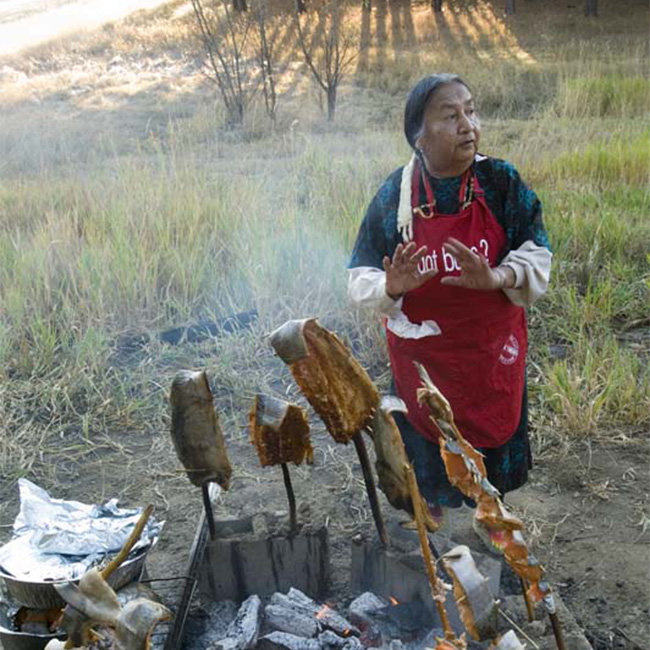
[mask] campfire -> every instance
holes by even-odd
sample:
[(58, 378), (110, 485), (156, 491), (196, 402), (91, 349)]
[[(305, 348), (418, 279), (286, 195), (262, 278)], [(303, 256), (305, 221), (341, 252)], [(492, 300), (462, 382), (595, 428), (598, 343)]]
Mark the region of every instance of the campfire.
[[(215, 600), (245, 600), (222, 637), (208, 645), (199, 639), (190, 647), (279, 649), (290, 650), (321, 650), (371, 647), (456, 650), (478, 647), (505, 650), (523, 648), (518, 633), (535, 647), (536, 643), (516, 624), (498, 601), (500, 564), (485, 557), (481, 567), (498, 565), (496, 588), (482, 573), (468, 546), (455, 546), (441, 555), (428, 535), (436, 529), (419, 491), (391, 412), (405, 408), (395, 397), (382, 400), (372, 381), (339, 338), (312, 319), (288, 322), (270, 335), (270, 344), (290, 369), (297, 384), (337, 444), (353, 444), (359, 459), (379, 544), (372, 540), (352, 540), (351, 588), (358, 593), (348, 604), (318, 600), (318, 595), (328, 596), (328, 572), (322, 568), (329, 555), (328, 530), (314, 530), (308, 521), (297, 523), (296, 500), (289, 473), (289, 463), (312, 462), (307, 415), (298, 405), (258, 394), (249, 416), (251, 439), (263, 467), (281, 466), (289, 505), (289, 522), (266, 522), (259, 535), (244, 522), (216, 522), (216, 536), (207, 541), (199, 574), (199, 593)], [(466, 442), (454, 424), (450, 407), (425, 375), (420, 398), (428, 404), (442, 435), (450, 480), (479, 503), (479, 515), (486, 524), (507, 530), (506, 560), (522, 581), (524, 604), (531, 620), (535, 615), (533, 604), (541, 600), (549, 611), (558, 650), (565, 647), (548, 584), (543, 581), (541, 568), (527, 551), (521, 532), (523, 524), (506, 510), (486, 478), (480, 455)], [(398, 530), (388, 525), (375, 488), (377, 482), (392, 507), (409, 515), (410, 522)], [(373, 473), (364, 436), (373, 444), (376, 462)], [(230, 558), (236, 574), (232, 580), (223, 576)], [(319, 576), (308, 585), (305, 576)], [(417, 551), (417, 569), (412, 569)]]
[[(64, 584), (56, 590), (67, 606), (47, 623), (49, 633), (67, 633), (67, 640), (52, 640), (47, 648), (112, 648), (116, 650), (171, 650), (182, 647), (199, 650), (347, 650), (370, 648), (421, 650), (517, 650), (525, 647), (567, 650), (555, 600), (541, 566), (529, 552), (523, 536), (524, 523), (508, 511), (487, 479), (482, 457), (457, 430), (449, 404), (421, 368), (422, 385), (417, 398), (428, 407), (441, 435), (441, 453), (450, 482), (477, 503), (475, 517), (490, 529), (503, 531), (505, 565), (464, 545), (445, 544), (435, 534), (436, 526), (421, 495), (392, 413), (406, 407), (397, 397), (381, 398), (373, 382), (340, 339), (313, 319), (290, 321), (271, 334), (269, 343), (290, 369), (297, 384), (337, 445), (353, 443), (362, 471), (376, 535), (358, 535), (350, 540), (349, 587), (342, 593), (331, 593), (331, 531), (297, 515), (300, 495), (294, 492), (289, 465), (313, 464), (309, 417), (304, 408), (269, 395), (256, 395), (249, 416), (250, 437), (262, 467), (281, 469), (288, 505), (288, 517), (271, 509), (243, 519), (216, 518), (212, 507), (215, 494), (230, 487), (232, 470), (206, 372), (182, 371), (174, 380), (171, 393), (173, 442), (191, 483), (201, 489), (204, 511), (192, 550), (184, 589), (161, 604), (155, 596), (122, 606), (106, 580), (124, 558), (124, 552), (105, 570), (91, 569), (77, 587)], [(521, 594), (503, 593), (501, 577), (507, 570), (520, 581)], [(200, 625), (187, 616), (191, 601), (200, 602), (205, 614)], [(394, 510), (383, 513), (376, 483)], [(365, 441), (370, 441), (376, 458), (373, 469)], [(549, 615), (549, 627), (536, 620), (542, 610)], [(128, 543), (135, 544), (142, 522)], [(537, 638), (530, 637), (535, 621)]]

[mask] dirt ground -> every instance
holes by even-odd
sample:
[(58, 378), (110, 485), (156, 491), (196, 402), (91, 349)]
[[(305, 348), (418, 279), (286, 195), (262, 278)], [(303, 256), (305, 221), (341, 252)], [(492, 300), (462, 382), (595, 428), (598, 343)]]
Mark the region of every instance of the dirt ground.
[[(648, 432), (611, 431), (606, 437), (571, 444), (568, 448), (547, 448), (537, 460), (529, 484), (505, 499), (524, 518), (533, 550), (546, 567), (549, 577), (597, 650), (645, 650), (650, 636), (649, 582), (650, 560), (650, 523), (646, 515), (650, 497)], [(125, 505), (155, 503), (158, 517), (168, 522), (148, 564), (151, 578), (184, 576), (201, 508), (200, 492), (190, 485), (175, 458), (168, 433), (169, 418), (164, 415), (164, 429), (147, 432), (116, 432), (114, 447), (96, 450), (82, 458), (66, 463), (57, 458), (56, 466), (39, 479), (57, 497), (96, 502), (119, 496)], [(329, 526), (335, 567), (333, 590), (335, 597), (345, 597), (350, 553), (349, 539), (358, 532), (371, 530), (371, 518), (360, 469), (352, 446), (336, 445), (312, 411), (311, 418), (315, 457), (313, 466), (292, 468), (294, 486), (299, 504), (300, 520)], [(231, 489), (218, 498), (216, 515), (227, 517), (287, 509), (280, 469), (261, 469), (247, 435), (247, 407), (251, 397), (217, 392), (217, 408), (222, 415), (234, 476)], [(261, 346), (254, 374), (264, 367), (275, 372), (274, 394), (304, 403), (288, 373), (270, 349)], [(18, 507), (16, 486), (3, 480), (0, 534), (6, 540)], [(237, 335), (198, 346), (188, 346), (182, 354), (196, 361), (221, 354), (224, 347), (239, 345)], [(379, 367), (370, 369), (381, 387), (386, 389), (386, 377)], [(169, 383), (159, 368), (154, 371), (163, 386)], [(167, 410), (162, 389), (160, 411)], [(448, 534), (454, 537), (454, 517)], [(384, 509), (391, 508), (381, 495)], [(539, 448), (540, 435), (533, 435)]]

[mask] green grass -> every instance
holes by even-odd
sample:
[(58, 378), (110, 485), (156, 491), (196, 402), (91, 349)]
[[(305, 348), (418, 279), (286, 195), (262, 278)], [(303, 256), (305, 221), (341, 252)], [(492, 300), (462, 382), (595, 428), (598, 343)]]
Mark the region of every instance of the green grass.
[(557, 100), (557, 109), (560, 114), (570, 117), (642, 117), (647, 116), (650, 109), (650, 82), (645, 76), (623, 76), (617, 75), (609, 75), (601, 77), (568, 79)]

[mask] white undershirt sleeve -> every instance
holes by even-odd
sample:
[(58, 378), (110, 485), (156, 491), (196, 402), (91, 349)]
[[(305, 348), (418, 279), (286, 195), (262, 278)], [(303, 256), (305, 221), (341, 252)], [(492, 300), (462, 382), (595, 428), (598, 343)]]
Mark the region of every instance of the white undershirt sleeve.
[(515, 288), (503, 290), (506, 295), (514, 304), (524, 307), (529, 307), (547, 291), (550, 275), (552, 254), (546, 247), (535, 244), (532, 240), (528, 240), (517, 249), (509, 252), (502, 261), (501, 265), (509, 266), (514, 272), (516, 277)]
[(391, 315), (401, 310), (402, 299), (395, 301), (386, 294), (386, 275), (384, 271), (374, 267), (363, 266), (348, 269), (348, 298), (354, 305), (371, 309), (383, 315)]
[[(509, 252), (500, 264), (511, 267), (516, 276), (515, 288), (503, 290), (511, 301), (518, 306), (527, 307), (531, 305), (546, 292), (549, 283), (552, 255), (548, 249), (529, 240), (518, 249)], [(398, 318), (401, 311), (402, 299), (395, 301), (387, 295), (385, 290), (386, 278), (385, 271), (370, 266), (360, 266), (348, 270), (348, 297), (352, 304), (373, 310), (380, 314), (395, 318)]]

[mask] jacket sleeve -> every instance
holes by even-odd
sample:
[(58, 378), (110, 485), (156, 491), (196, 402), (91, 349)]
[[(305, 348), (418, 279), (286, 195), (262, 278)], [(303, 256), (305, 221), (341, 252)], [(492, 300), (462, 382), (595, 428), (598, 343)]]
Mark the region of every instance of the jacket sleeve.
[(399, 184), (401, 180), (401, 169), (398, 169), (384, 182), (369, 205), (359, 230), (348, 267), (348, 297), (353, 304), (370, 308), (384, 314), (389, 314), (397, 304), (401, 305), (401, 301), (394, 301), (386, 295), (385, 289), (386, 277), (383, 268), (383, 257), (392, 256), (398, 243), (401, 239), (397, 231), (397, 211), (399, 200)]

